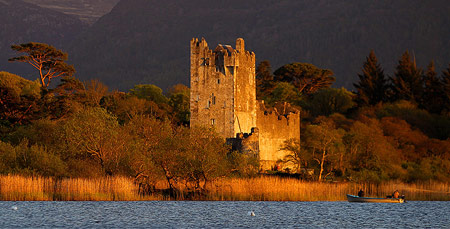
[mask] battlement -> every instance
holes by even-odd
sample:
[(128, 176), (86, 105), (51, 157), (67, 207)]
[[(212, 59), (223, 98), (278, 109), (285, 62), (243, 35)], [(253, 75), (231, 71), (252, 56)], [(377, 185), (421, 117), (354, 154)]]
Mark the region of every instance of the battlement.
[(191, 50), (192, 54), (202, 55), (206, 56), (203, 58), (209, 58), (209, 65), (214, 66), (217, 59), (221, 57), (224, 58), (224, 64), (227, 66), (239, 66), (239, 61), (235, 61), (238, 60), (251, 62), (255, 62), (255, 53), (250, 51), (245, 50), (245, 41), (241, 38), (236, 39), (236, 49), (233, 49), (232, 46), (219, 44), (217, 46), (214, 50), (209, 49), (208, 45), (204, 38), (200, 40), (197, 38), (193, 38), (191, 41)]
[(214, 125), (218, 131), (226, 137), (234, 137), (236, 133), (243, 132), (250, 132), (251, 128), (256, 126), (256, 109), (255, 54), (245, 50), (245, 44), (242, 38), (236, 39), (236, 50), (229, 45), (218, 45), (213, 51), (209, 48), (207, 42), (203, 39), (193, 38), (190, 43), (191, 47), (191, 125)]
[(291, 138), (299, 139), (300, 133), (300, 112), (286, 103), (277, 104), (271, 108), (267, 108), (263, 101), (256, 101), (255, 56), (253, 52), (245, 50), (245, 40), (239, 37), (236, 41), (236, 49), (229, 45), (218, 44), (212, 51), (204, 39), (193, 38), (190, 43), (191, 49), (191, 94), (190, 98), (191, 126), (213, 126), (219, 134), (226, 138), (233, 148), (241, 152), (255, 155), (260, 159), (263, 169), (269, 168), (277, 161), (283, 158), (287, 153), (279, 150), (285, 141)]
[(267, 108), (264, 100), (258, 100), (258, 106), (259, 112), (261, 112), (266, 116), (270, 116), (277, 117), (278, 120), (282, 120), (284, 119), (288, 120), (291, 117), (297, 117), (300, 112), (299, 110), (293, 107), (288, 103), (287, 102), (281, 103), (276, 103), (274, 107), (271, 107)]

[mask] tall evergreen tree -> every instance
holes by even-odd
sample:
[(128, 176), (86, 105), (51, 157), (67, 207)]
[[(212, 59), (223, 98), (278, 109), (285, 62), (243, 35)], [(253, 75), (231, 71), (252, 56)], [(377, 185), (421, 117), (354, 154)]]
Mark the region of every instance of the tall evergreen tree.
[(392, 82), (392, 88), (393, 94), (391, 99), (394, 101), (399, 100), (406, 100), (414, 102), (420, 102), (420, 98), (422, 93), (422, 76), (423, 72), (421, 68), (417, 68), (415, 58), (412, 61), (410, 55), (408, 51), (405, 51), (400, 60), (393, 77), (390, 78)]
[(444, 104), (443, 109), (450, 113), (450, 63), (449, 66), (446, 70), (443, 71), (442, 78), (442, 83), (444, 99)]
[(366, 57), (366, 61), (363, 65), (362, 74), (358, 74), (360, 81), (354, 85), (357, 90), (357, 102), (362, 105), (374, 105), (380, 102), (386, 102), (387, 100), (389, 86), (385, 75), (383, 70), (378, 62), (378, 61), (373, 50), (372, 49), (368, 57)]
[(440, 80), (435, 70), (435, 66), (433, 60), (428, 66), (422, 79), (423, 83), (423, 94), (422, 94), (419, 106), (425, 109), (430, 112), (435, 113), (439, 113), (442, 111), (444, 102), (444, 96), (443, 85)]

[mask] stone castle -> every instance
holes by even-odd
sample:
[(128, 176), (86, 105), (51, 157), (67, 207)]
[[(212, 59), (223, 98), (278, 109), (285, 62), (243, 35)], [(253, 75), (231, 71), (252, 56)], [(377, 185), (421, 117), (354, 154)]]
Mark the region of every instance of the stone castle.
[(206, 126), (211, 126), (232, 144), (234, 149), (247, 153), (252, 153), (260, 159), (261, 169), (266, 170), (276, 168), (280, 166), (279, 162), (287, 153), (280, 150), (285, 140), (293, 138), (300, 139), (300, 114), (298, 110), (292, 108), (287, 104), (279, 104), (270, 109), (265, 108), (264, 101), (256, 101), (255, 56), (254, 52), (246, 51), (244, 40), (240, 38), (236, 40), (236, 50), (228, 45), (218, 45), (214, 50), (210, 50), (205, 40), (192, 39), (190, 44), (191, 50), (190, 58), (191, 62), (191, 95), (190, 100), (191, 126), (201, 125)]

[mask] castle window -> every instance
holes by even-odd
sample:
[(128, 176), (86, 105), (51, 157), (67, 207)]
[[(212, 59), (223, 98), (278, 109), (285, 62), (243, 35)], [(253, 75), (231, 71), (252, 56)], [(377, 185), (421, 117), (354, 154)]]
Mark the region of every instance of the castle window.
[(216, 103), (216, 96), (215, 98), (214, 94), (212, 94), (212, 104), (215, 105)]
[(209, 58), (202, 58), (201, 57), (202, 61), (201, 65), (204, 66), (209, 66)]
[(215, 119), (211, 119), (211, 125), (215, 125)]
[(232, 75), (234, 75), (234, 67), (232, 66), (227, 66), (228, 72)]
[(217, 79), (217, 84), (220, 84), (220, 79)]
[(211, 104), (211, 101), (209, 100), (208, 99), (206, 108), (210, 108)]

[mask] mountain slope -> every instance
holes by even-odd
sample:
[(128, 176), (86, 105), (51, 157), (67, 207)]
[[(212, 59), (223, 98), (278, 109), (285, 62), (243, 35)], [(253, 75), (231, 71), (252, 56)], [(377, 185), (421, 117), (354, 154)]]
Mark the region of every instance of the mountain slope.
[(450, 6), (446, 0), (382, 0), (378, 1), (366, 0), (337, 1), (333, 0), (238, 0), (219, 1), (197, 0), (183, 1), (177, 0), (121, 0), (111, 12), (103, 17), (84, 34), (72, 44), (69, 52), (81, 79), (97, 78), (115, 88), (127, 89), (138, 83), (151, 83), (166, 88), (177, 83), (189, 84), (189, 42), (192, 37), (205, 37), (212, 49), (219, 43), (234, 44), (236, 37), (245, 38), (247, 49), (255, 52), (258, 61), (267, 59), (272, 63), (274, 70), (284, 64), (295, 62), (309, 62), (319, 67), (333, 70), (337, 79), (335, 86), (344, 86), (350, 88), (370, 50), (374, 49), (383, 67), (390, 73), (401, 55), (407, 49), (415, 55), (419, 65), (424, 66), (433, 58), (439, 70), (450, 62), (450, 18), (448, 14)]
[(119, 0), (25, 0), (23, 1), (37, 5), (43, 8), (47, 8), (64, 13), (68, 15), (72, 15), (89, 24), (93, 24), (97, 19), (106, 14), (116, 5)]
[(86, 24), (82, 23), (79, 19), (54, 11), (42, 8), (32, 4), (26, 3), (20, 0), (0, 0), (0, 71), (6, 71), (26, 77), (33, 80), (37, 78), (36, 71), (25, 63), (8, 63), (8, 58), (18, 55), (10, 48), (12, 44), (17, 44), (31, 42), (40, 42), (50, 44), (60, 49), (65, 49), (75, 36), (79, 35), (85, 28)]

